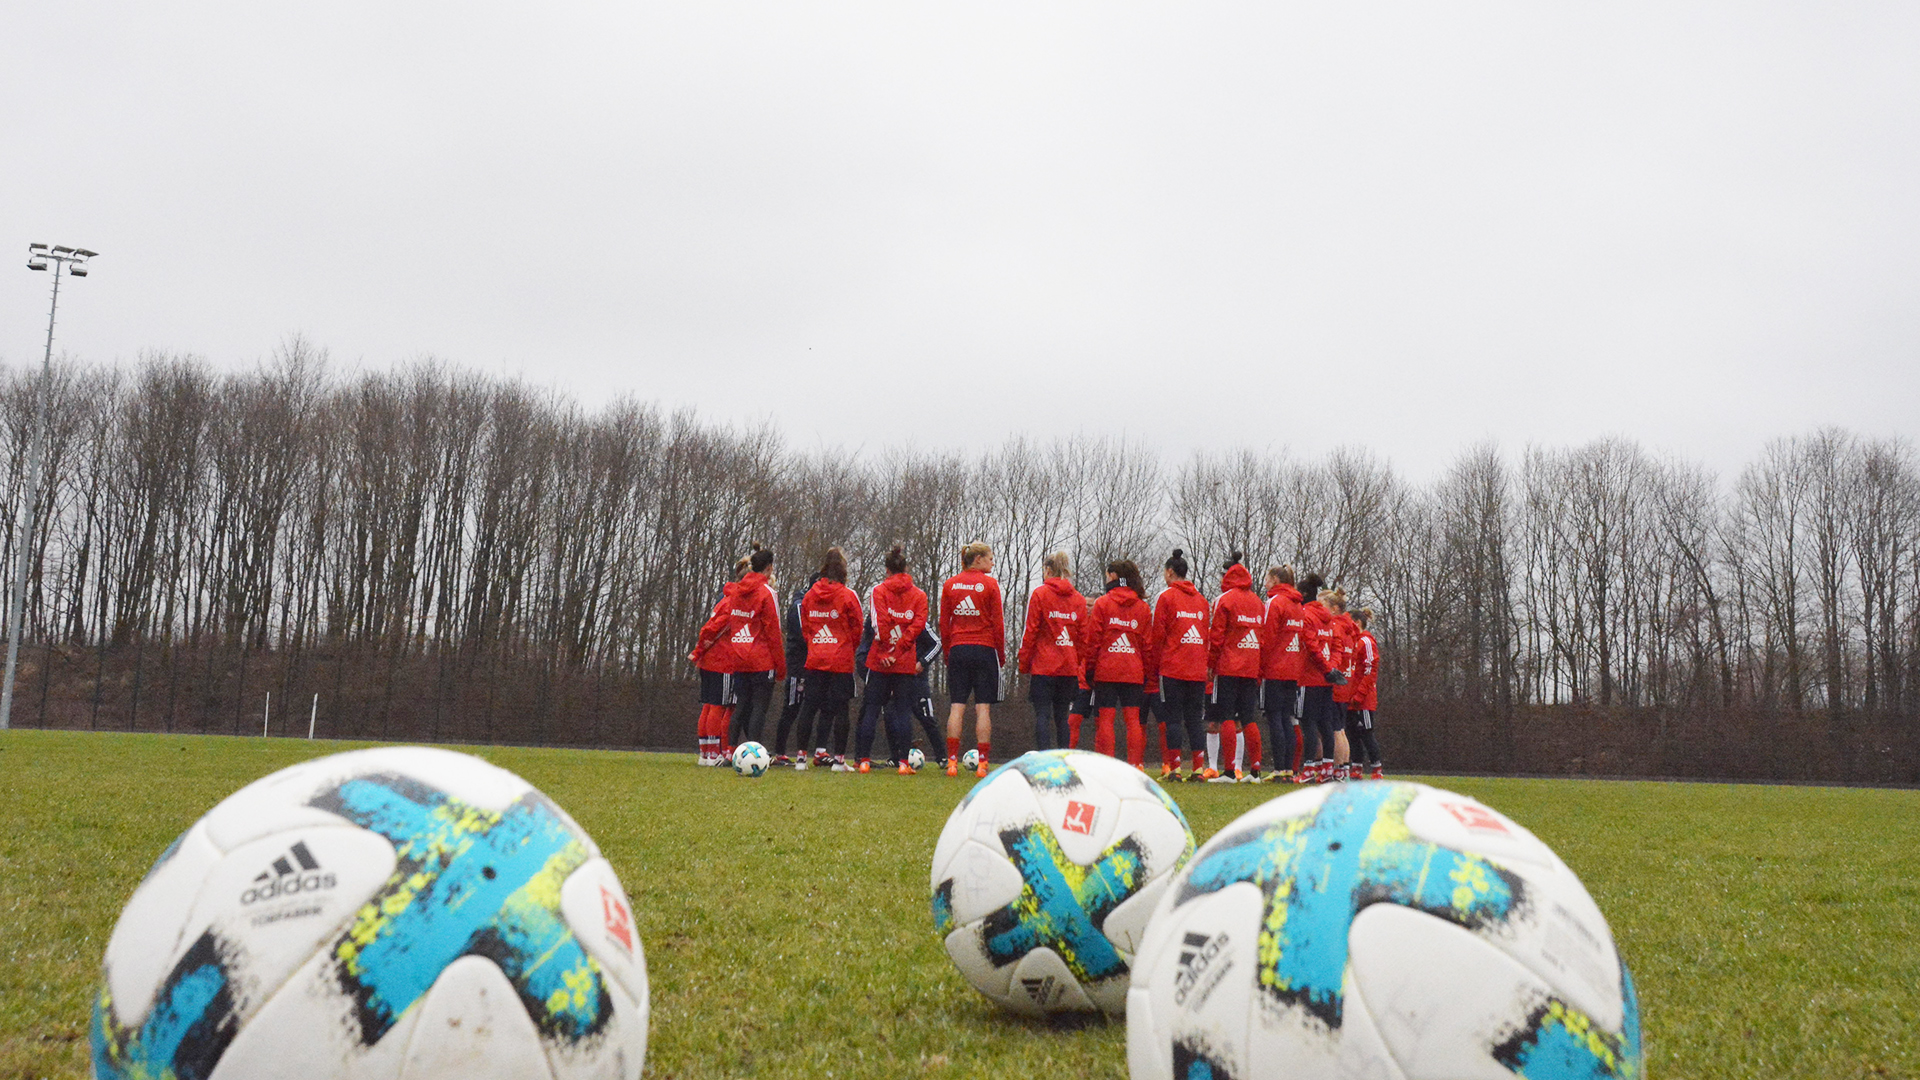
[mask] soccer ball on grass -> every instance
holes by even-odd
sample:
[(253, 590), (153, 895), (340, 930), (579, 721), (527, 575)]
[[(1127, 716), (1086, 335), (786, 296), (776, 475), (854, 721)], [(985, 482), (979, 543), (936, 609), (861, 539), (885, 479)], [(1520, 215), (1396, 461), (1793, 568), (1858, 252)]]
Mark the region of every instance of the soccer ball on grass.
[(1642, 1076), (1638, 1009), (1632, 984), (1601, 914), (1573, 872), (1530, 832), (1475, 800), (1420, 784), (1365, 782), (1311, 789), (1276, 799), (1240, 817), (1207, 842), (1162, 894), (1135, 962), (1128, 1007), (1128, 1057), (1132, 1080), (1230, 1076), (1247, 1080), (1364, 1076), (1409, 1080), (1508, 1075), (1604, 1078)]
[(771, 756), (763, 745), (753, 740), (735, 747), (731, 760), (734, 769), (738, 775), (749, 777), (759, 777), (766, 773), (771, 765)]
[(1013, 1011), (1029, 1015), (1096, 1010), (1115, 1016), (1125, 1011), (1129, 958), (1146, 932), (1147, 919), (1173, 875), (1194, 851), (1193, 835), (1182, 813), (1157, 783), (1124, 762), (1089, 752), (1056, 750), (1023, 754), (977, 782), (951, 815), (936, 845), (931, 872), (933, 921), (953, 962), (970, 984), (993, 1001)]
[(332, 755), (273, 773), (223, 800), (164, 851), (128, 902), (108, 943), (90, 1028), (95, 1077), (205, 1077), (453, 1078), (458, 1077), (639, 1077), (648, 1032), (648, 982), (629, 902), (611, 866), (578, 824), (525, 780), (472, 756), (428, 748), (394, 747)]

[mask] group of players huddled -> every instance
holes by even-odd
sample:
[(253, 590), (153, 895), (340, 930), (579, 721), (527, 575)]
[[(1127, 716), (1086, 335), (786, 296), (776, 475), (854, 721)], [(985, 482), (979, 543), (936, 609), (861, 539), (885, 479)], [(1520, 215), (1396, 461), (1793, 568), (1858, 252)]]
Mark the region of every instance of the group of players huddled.
[[(1029, 679), (1037, 748), (1079, 747), (1086, 719), (1094, 719), (1093, 749), (1113, 757), (1123, 734), (1127, 761), (1144, 768), (1148, 737), (1141, 708), (1162, 728), (1160, 780), (1309, 783), (1383, 776), (1374, 724), (1379, 647), (1367, 628), (1371, 610), (1347, 611), (1345, 594), (1312, 572), (1297, 580), (1291, 565), (1267, 570), (1263, 600), (1238, 552), (1230, 556), (1211, 602), (1191, 581), (1184, 551), (1175, 548), (1163, 567), (1164, 587), (1150, 606), (1140, 571), (1130, 559), (1107, 564), (1105, 592), (1090, 604), (1071, 583), (1069, 555), (1059, 551), (1044, 559), (1044, 581), (1031, 594), (1016, 664)], [(776, 686), (786, 685), (774, 746), (775, 764), (869, 773), (877, 730), (884, 721), (893, 767), (911, 775), (915, 719), (933, 748), (941, 745), (928, 672), (944, 659), (951, 703), (944, 734), (946, 775), (989, 773), (992, 705), (999, 703), (1006, 642), (1002, 598), (989, 546), (975, 542), (961, 548), (961, 572), (943, 582), (935, 614), (926, 593), (914, 584), (902, 546), (895, 544), (883, 560), (887, 575), (861, 598), (847, 586), (848, 564), (842, 549), (830, 547), (808, 588), (794, 591), (783, 618), (772, 582), (773, 552), (755, 545), (702, 628), (689, 658), (700, 670), (699, 764), (723, 765), (737, 744), (760, 740)], [(960, 754), (966, 707), (975, 706), (976, 753)], [(857, 726), (849, 723), (857, 676), (864, 685)], [(1272, 769), (1261, 777), (1264, 719)], [(1180, 774), (1182, 745), (1191, 755), (1187, 772)]]

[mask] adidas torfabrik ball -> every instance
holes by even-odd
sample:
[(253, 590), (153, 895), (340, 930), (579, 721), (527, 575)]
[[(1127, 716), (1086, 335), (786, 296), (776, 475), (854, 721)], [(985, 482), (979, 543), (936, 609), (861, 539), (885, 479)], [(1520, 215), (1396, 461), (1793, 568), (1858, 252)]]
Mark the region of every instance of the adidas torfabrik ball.
[(99, 1078), (510, 1078), (639, 1077), (648, 1033), (648, 986), (643, 953), (626, 893), (593, 842), (565, 812), (520, 778), (477, 758), (444, 750), (400, 747), (353, 752), (306, 762), (261, 779), (222, 801), (163, 852), (126, 906), (109, 942), (91, 1024), (93, 1069)]

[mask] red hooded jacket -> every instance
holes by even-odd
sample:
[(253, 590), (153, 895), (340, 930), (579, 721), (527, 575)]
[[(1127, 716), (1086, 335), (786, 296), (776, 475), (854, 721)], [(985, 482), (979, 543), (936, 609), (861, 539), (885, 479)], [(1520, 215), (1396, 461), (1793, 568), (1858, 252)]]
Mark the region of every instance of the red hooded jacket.
[(1302, 609), (1301, 594), (1292, 586), (1282, 584), (1270, 591), (1262, 633), (1262, 678), (1305, 683), (1309, 669), (1324, 681), (1326, 666), (1321, 662), (1318, 654), (1303, 644), (1302, 632), (1307, 624)]
[(1204, 683), (1207, 679), (1209, 657), (1208, 638), (1209, 606), (1207, 600), (1189, 580), (1176, 580), (1158, 595), (1154, 609), (1155, 649), (1157, 676)]
[(1000, 585), (991, 575), (975, 570), (964, 570), (943, 583), (940, 599), (938, 629), (944, 656), (955, 644), (978, 644), (993, 648), (1001, 663), (1005, 662), (1005, 630)]
[(1302, 651), (1310, 651), (1318, 656), (1317, 664), (1311, 656), (1304, 662), (1299, 682), (1301, 686), (1325, 686), (1330, 684), (1324, 673), (1337, 666), (1334, 662), (1335, 632), (1332, 613), (1317, 600), (1300, 605), (1305, 625), (1301, 632)]
[(801, 600), (801, 626), (807, 649), (806, 669), (850, 674), (854, 670), (855, 654), (862, 630), (863, 612), (857, 595), (845, 585), (824, 577), (814, 583)]
[(778, 602), (764, 573), (751, 572), (727, 586), (724, 594), (700, 632), (694, 651), (698, 663), (703, 669), (739, 673), (772, 671), (776, 679), (787, 678)]
[(1089, 683), (1103, 682), (1145, 684), (1156, 679), (1153, 616), (1147, 605), (1131, 587), (1111, 588), (1094, 603), (1090, 615), (1087, 639), (1091, 658)]
[(1216, 676), (1259, 677), (1261, 673), (1261, 651), (1260, 630), (1264, 616), (1264, 604), (1250, 589), (1253, 578), (1245, 567), (1237, 563), (1228, 568), (1222, 579), (1222, 593), (1215, 599), (1209, 641), (1209, 665)]
[(1355, 653), (1355, 670), (1351, 673), (1353, 689), (1349, 701), (1354, 707), (1371, 711), (1377, 709), (1377, 685), (1379, 654), (1376, 640), (1367, 630), (1363, 629), (1359, 633), (1358, 643)]
[(1017, 657), (1018, 669), (1030, 675), (1061, 676), (1081, 676), (1085, 669), (1088, 603), (1067, 578), (1049, 578), (1033, 591), (1028, 602), (1025, 629)]
[(867, 656), (867, 666), (870, 671), (893, 674), (913, 674), (918, 663), (915, 646), (920, 633), (926, 626), (928, 615), (928, 598), (924, 591), (915, 586), (910, 575), (904, 572), (891, 575), (875, 585), (869, 594), (868, 601), (875, 627), (875, 637)]
[(1344, 611), (1333, 616), (1334, 635), (1333, 665), (1350, 676), (1347, 684), (1333, 687), (1334, 701), (1351, 704), (1354, 696), (1353, 676), (1360, 629), (1356, 621)]

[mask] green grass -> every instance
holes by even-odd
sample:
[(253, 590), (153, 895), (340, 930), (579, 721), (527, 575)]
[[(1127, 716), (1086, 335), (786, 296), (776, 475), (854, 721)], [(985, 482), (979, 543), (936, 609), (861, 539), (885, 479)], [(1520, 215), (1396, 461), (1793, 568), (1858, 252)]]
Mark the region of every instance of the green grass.
[[(966, 785), (943, 777), (777, 772), (755, 782), (691, 765), (687, 756), (486, 748), (477, 752), (539, 785), (593, 834), (631, 891), (652, 977), (651, 1076), (1125, 1076), (1123, 1026), (1097, 1022), (1052, 1026), (1002, 1017), (960, 980), (930, 929), (926, 872), (935, 836)], [(1500, 808), (1537, 832), (1580, 874), (1608, 917), (1641, 990), (1650, 1074), (1665, 1077), (1920, 1077), (1920, 791), (1456, 778), (1437, 781)], [(0, 740), (0, 1077), (86, 1076), (86, 1020), (101, 953), (121, 906), (159, 850), (216, 801), (255, 777), (346, 744), (234, 738), (11, 732)], [(1183, 784), (1172, 789), (1202, 840), (1275, 789)]]

